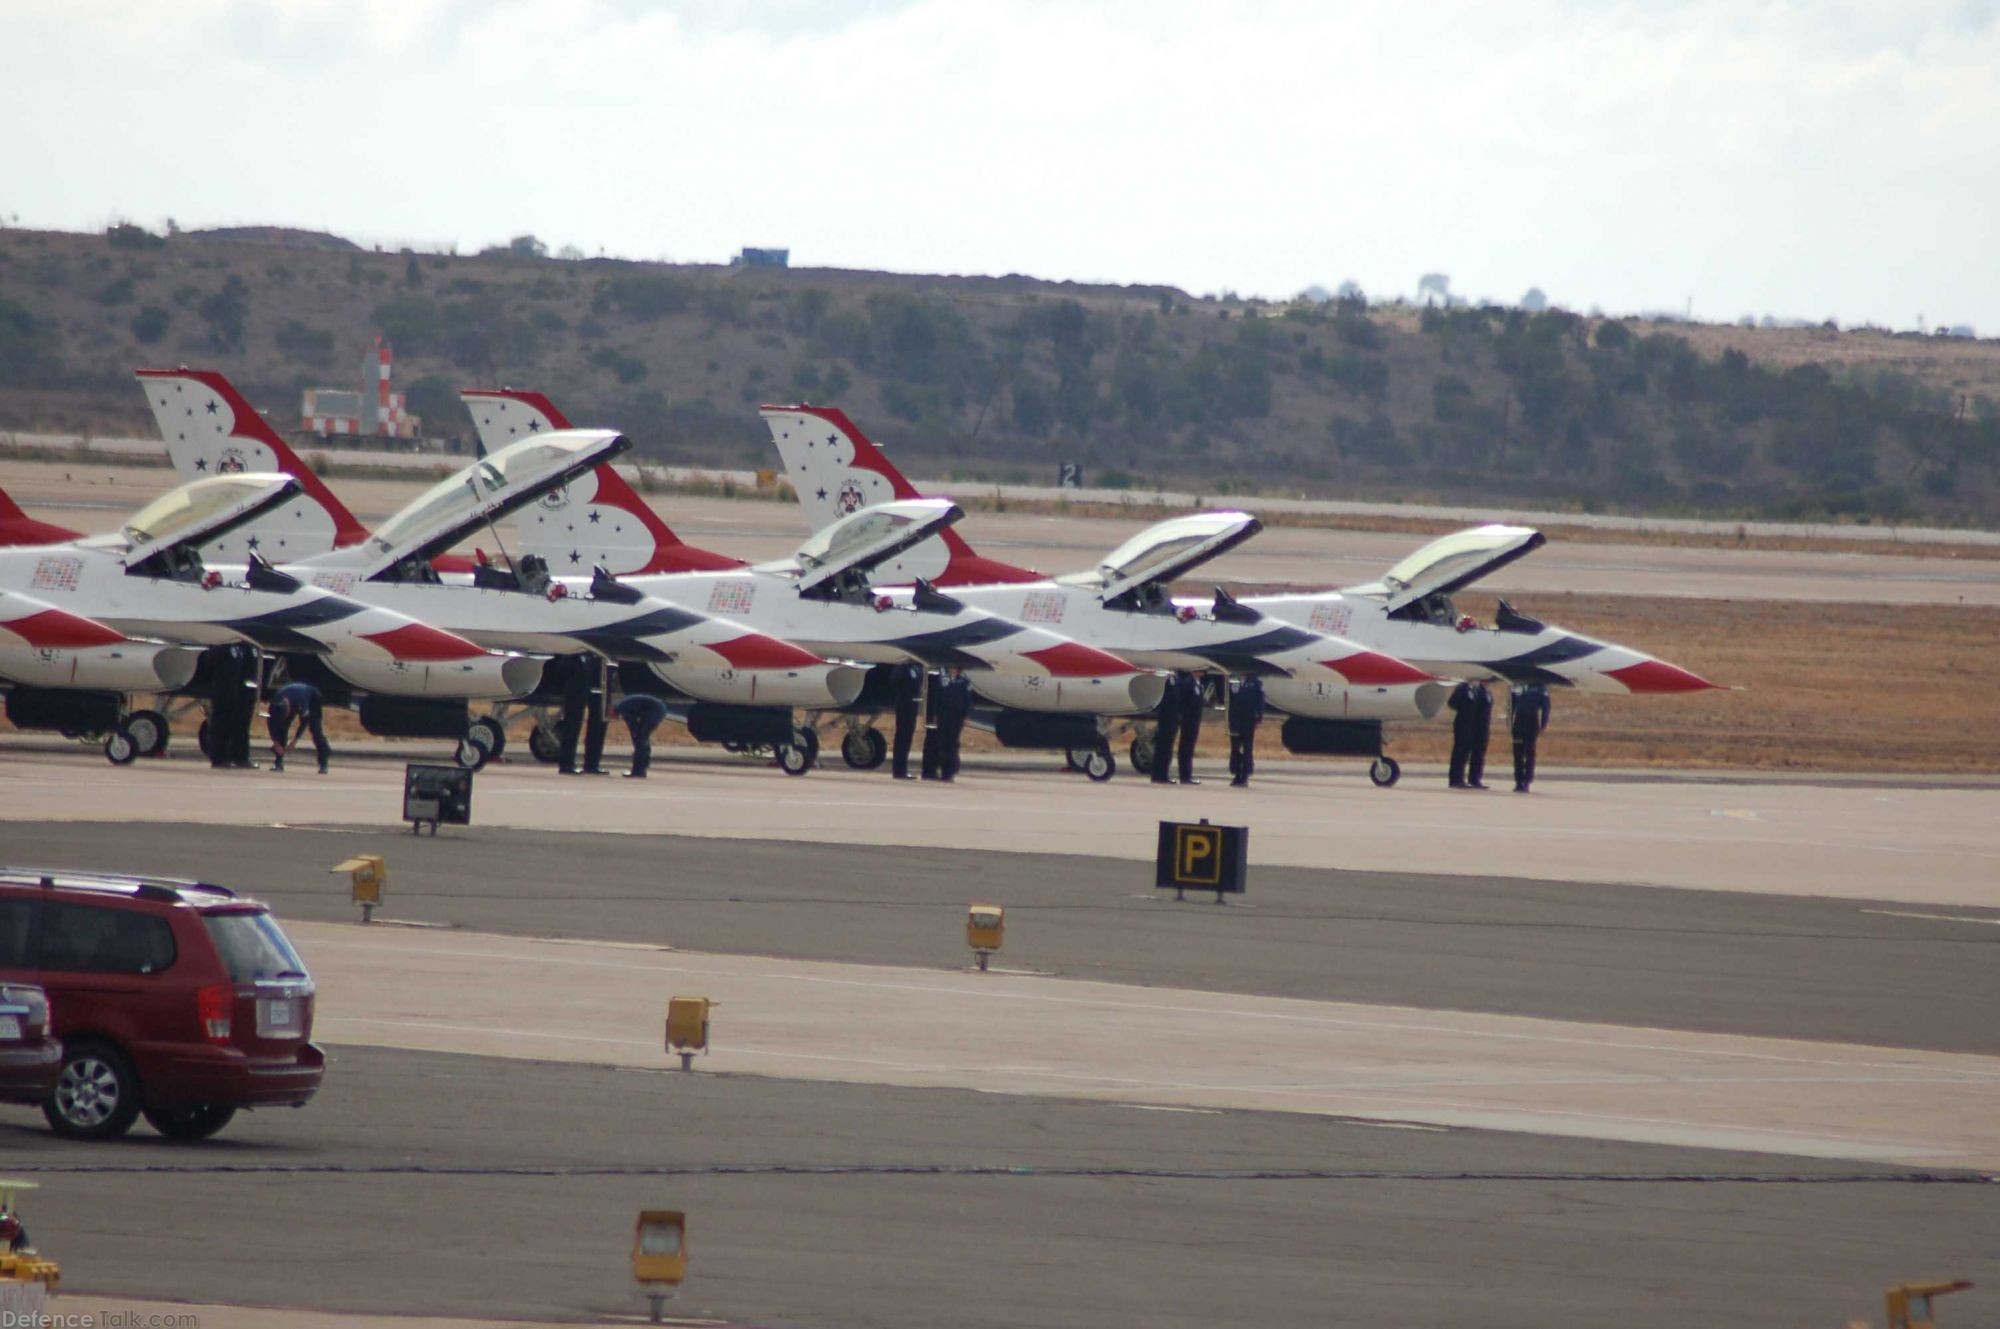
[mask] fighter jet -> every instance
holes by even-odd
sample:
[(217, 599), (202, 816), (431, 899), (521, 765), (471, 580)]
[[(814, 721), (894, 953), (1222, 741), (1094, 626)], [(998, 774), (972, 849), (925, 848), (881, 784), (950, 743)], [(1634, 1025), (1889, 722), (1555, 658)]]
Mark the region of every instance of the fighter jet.
[[(288, 501), (300, 488), (290, 476), (246, 472), (194, 482), (162, 496), (135, 513), (118, 532), (51, 543), (0, 547), (0, 588), (85, 618), (123, 636), (200, 647), (243, 641), (328, 673), (349, 687), (407, 697), (434, 695), (514, 696), (530, 689), (542, 671), (541, 660), (492, 654), (464, 638), (388, 610), (355, 602), (327, 589), (307, 586), (257, 558), (230, 576), (203, 563), (200, 546)], [(117, 693), (119, 679), (136, 689), (184, 687), (181, 659), (153, 652), (150, 668), (108, 641), (98, 642), (107, 654), (56, 687), (74, 692)], [(155, 730), (131, 736), (141, 751), (155, 751), (166, 735), (163, 719)], [(27, 684), (51, 692), (51, 679)]]
[[(608, 464), (609, 454), (536, 485), (528, 499), (460, 523), (446, 536), (409, 540), (404, 515), (424, 505), (422, 498), (370, 536), (307, 560), (314, 578), (351, 570), (386, 533), (400, 542), (394, 578), (379, 569), (341, 584), (364, 596), (363, 579), (445, 584), (416, 566), (472, 531), (515, 513), (522, 535), (511, 568), (495, 564), (475, 577), (496, 585), (521, 574), (580, 603), (652, 596), (696, 615), (726, 615), (821, 655), (866, 666), (909, 660), (968, 668), (982, 687), (1010, 691), (1050, 713), (1104, 710), (1135, 714), (1156, 705), (1164, 683), (1141, 669), (1042, 629), (1001, 622), (979, 611), (918, 596), (868, 594), (869, 573), (877, 562), (945, 529), (963, 513), (953, 505), (938, 504), (882, 513), (811, 543), (792, 559), (757, 567), (681, 544)], [(808, 769), (817, 755), (817, 729), (791, 723), (792, 702), (819, 716), (856, 704), (862, 672), (845, 663), (834, 667), (839, 686), (812, 696), (775, 692), (740, 664), (687, 682), (653, 671), (696, 700), (676, 712), (700, 740), (774, 747), (787, 771)], [(141, 376), (178, 466), (223, 465), (232, 447), (248, 461), (273, 456), (286, 465), (289, 450), (219, 376), (205, 371), (147, 371)], [(575, 433), (549, 404), (495, 432), (490, 418), (521, 394), (492, 394), (481, 423), (494, 450), (467, 472)], [(447, 617), (475, 640), (497, 643), (494, 625)], [(350, 514), (316, 523), (328, 533), (354, 523)], [(647, 686), (628, 668), (620, 671), (628, 686)]]
[(66, 730), (79, 736), (103, 737), (108, 755), (121, 762), (152, 746), (165, 732), (165, 720), (154, 711), (120, 715), (127, 694), (172, 692), (186, 687), (195, 675), (201, 652), (189, 647), (134, 640), (104, 624), (17, 592), (0, 591), (0, 689), (6, 690), (6, 716), (17, 728)]
[[(792, 706), (834, 706), (850, 701), (860, 692), (864, 673), (730, 620), (611, 588), (598, 595), (590, 585), (558, 582), (539, 558), (505, 559), (499, 522), (546, 499), (631, 445), (612, 431), (550, 431), (471, 463), (390, 517), (371, 534), (322, 484), (297, 520), (236, 533), (240, 545), (281, 543), (290, 573), (372, 603), (399, 606), (491, 646), (564, 655), (595, 654), (697, 706), (748, 708), (789, 718)], [(141, 371), (140, 378), (178, 470), (222, 470), (268, 459), (295, 472), (309, 469), (219, 373), (184, 370)], [(471, 722), (468, 737), (484, 761), (504, 749), (508, 708)], [(554, 759), (554, 735), (545, 713), (558, 697), (539, 693), (518, 701), (539, 718), (531, 746), (542, 760)], [(382, 721), (429, 734), (451, 720), (441, 706), (434, 715), (406, 708)], [(465, 560), (447, 551), (484, 530), (504, 556), (496, 561)]]
[[(1481, 625), (1458, 613), (1450, 596), (1546, 542), (1541, 533), (1518, 527), (1489, 526), (1439, 538), (1391, 568), (1381, 581), (1349, 590), (1233, 598), (1218, 589), (1212, 612), (1278, 628), (1296, 628), (1356, 642), (1443, 678), (1541, 682), (1612, 693), (1680, 693), (1714, 687), (1700, 676), (1632, 649), (1549, 626), (1502, 603), (1492, 625)], [(796, 404), (761, 408), (811, 525), (825, 525), (844, 508), (917, 492), (897, 466), (839, 409)], [(1283, 729), (1290, 751), (1375, 756), (1370, 775), (1379, 784), (1393, 784), (1400, 771), (1380, 750), (1382, 720), (1430, 718), (1439, 710), (1440, 692), (1423, 687), (1370, 694), (1310, 680), (1266, 680), (1267, 702), (1294, 717)], [(967, 577), (981, 581), (995, 570), (967, 547), (937, 545), (913, 549), (900, 568), (948, 587)], [(1033, 576), (1029, 569), (1001, 568), (1017, 584)], [(1342, 704), (1330, 715), (1326, 703), (1338, 699)], [(1157, 538), (1145, 532), (1135, 544)]]

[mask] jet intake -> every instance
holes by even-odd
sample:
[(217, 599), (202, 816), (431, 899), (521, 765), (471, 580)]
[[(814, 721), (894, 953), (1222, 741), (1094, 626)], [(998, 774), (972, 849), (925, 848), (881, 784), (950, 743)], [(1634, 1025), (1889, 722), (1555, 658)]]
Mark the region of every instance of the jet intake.
[(1032, 675), (1013, 675), (984, 671), (969, 675), (978, 694), (1003, 707), (1032, 712), (1093, 715), (1128, 715), (1151, 711), (1164, 695), (1165, 677), (1145, 672), (1095, 678), (1061, 678)]
[(476, 700), (513, 698), (533, 692), (538, 685), (547, 660), (541, 657), (489, 653), (464, 659), (423, 662), (397, 661), (378, 658), (359, 658), (351, 653), (335, 652), (323, 657), (328, 667), (347, 683), (367, 692), (407, 698), (472, 699)]
[(1264, 684), (1267, 704), (1290, 715), (1326, 720), (1423, 720), (1436, 715), (1449, 695), (1449, 686), (1436, 682), (1411, 685), (1345, 687), (1287, 679), (1267, 679)]
[(24, 685), (101, 690), (117, 693), (145, 693), (183, 688), (194, 675), (201, 651), (185, 647), (126, 642), (115, 645), (45, 651), (25, 646), (0, 647), (0, 678)]
[(823, 665), (794, 669), (732, 669), (691, 667), (678, 664), (654, 664), (651, 671), (671, 686), (699, 701), (747, 706), (824, 709), (847, 707), (861, 694), (868, 670), (850, 665)]

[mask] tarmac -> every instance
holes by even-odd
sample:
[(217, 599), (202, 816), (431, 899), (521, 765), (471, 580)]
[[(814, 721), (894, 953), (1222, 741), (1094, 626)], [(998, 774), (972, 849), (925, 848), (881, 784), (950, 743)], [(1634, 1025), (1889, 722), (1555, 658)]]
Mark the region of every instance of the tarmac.
[[(951, 787), (832, 768), (795, 780), (748, 761), (674, 753), (644, 786), (507, 763), (476, 775), (473, 825), (415, 837), (400, 822), (399, 744), (328, 774), (215, 771), (185, 755), (113, 769), (91, 750), (0, 743), (0, 860), (198, 875), (270, 899), (319, 984), (316, 1038), (332, 1051), (326, 1091), (303, 1111), (250, 1113), (206, 1146), (171, 1145), (141, 1128), (119, 1146), (57, 1142), (30, 1109), (0, 1109), (0, 1170), (35, 1180), (30, 1227), (64, 1266), (66, 1300), (304, 1329), (414, 1314), (464, 1323), (622, 1323), (644, 1312), (624, 1264), (638, 1208), (686, 1209), (693, 1274), (673, 1313), (728, 1326), (1537, 1324), (1838, 1323), (1871, 1313), (1887, 1283), (1942, 1274), (1980, 1283), (1946, 1308), (1972, 1324), (2000, 1309), (1991, 1181), (2000, 1170), (2000, 908), (1992, 783), (1881, 779), (1801, 782), (1565, 774), (1525, 796), (1449, 792), (1429, 770), (1378, 791), (1355, 765), (1285, 763), (1250, 791), (1088, 782), (1036, 757), (977, 762)], [(1202, 817), (1252, 828), (1250, 890), (1222, 904), (1155, 890), (1150, 869), (1158, 820)], [(716, 998), (713, 1046), (683, 1073), (662, 1048), (663, 1007), (677, 993)], [(361, 926), (332, 865), (355, 851), (384, 853), (391, 878), (380, 921)], [(1007, 943), (982, 974), (963, 943), (968, 902), (1007, 906)]]

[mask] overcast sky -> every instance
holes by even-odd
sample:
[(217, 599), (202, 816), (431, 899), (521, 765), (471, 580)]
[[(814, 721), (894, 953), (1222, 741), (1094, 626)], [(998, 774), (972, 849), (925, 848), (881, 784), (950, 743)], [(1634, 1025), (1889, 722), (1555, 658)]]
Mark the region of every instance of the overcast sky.
[(1422, 273), (1446, 272), (1456, 293), (1515, 302), (1532, 285), (1574, 310), (1683, 310), (1710, 321), (1765, 314), (1905, 326), (1968, 323), (2000, 335), (2000, 26), (1992, 0), (1763, 4), (1748, 0), (1483, 0), (1406, 5), (1000, 0), (707, 0), (0, 0), (0, 217), (25, 226), (97, 230), (116, 217), (151, 225), (283, 222), (376, 242), (482, 246), (521, 233), (616, 256), (721, 262), (743, 245), (790, 246), (795, 265), (1153, 283), (1279, 297), (1353, 278), (1374, 296), (1413, 295)]

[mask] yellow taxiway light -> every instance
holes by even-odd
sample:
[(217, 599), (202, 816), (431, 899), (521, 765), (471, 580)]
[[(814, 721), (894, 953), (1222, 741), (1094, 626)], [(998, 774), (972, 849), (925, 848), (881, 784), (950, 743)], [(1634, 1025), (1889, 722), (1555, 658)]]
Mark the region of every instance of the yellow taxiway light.
[(990, 955), (1001, 949), (1004, 936), (1004, 908), (998, 905), (975, 903), (969, 907), (966, 929), (967, 943), (975, 952), (979, 969), (984, 972), (987, 968)]
[(350, 877), (352, 902), (361, 907), (364, 923), (372, 922), (372, 912), (381, 904), (386, 888), (387, 877), (385, 861), (381, 855), (361, 855), (344, 860), (330, 870), (334, 873), (348, 873)]
[(710, 1031), (710, 1010), (720, 1003), (698, 996), (676, 996), (670, 999), (667, 1012), (665, 1035), (666, 1051), (680, 1055), (682, 1070), (689, 1070), (694, 1053), (707, 1051)]
[(1934, 1312), (1931, 1303), (1933, 1298), (1974, 1287), (1969, 1280), (1953, 1280), (1944, 1282), (1910, 1282), (1892, 1286), (1887, 1291), (1885, 1300), (1888, 1329), (1932, 1329), (1935, 1324)]
[(687, 1265), (684, 1213), (680, 1211), (649, 1210), (638, 1213), (632, 1255), (634, 1279), (645, 1288), (651, 1304), (651, 1319), (656, 1322), (662, 1319), (665, 1300), (686, 1277)]

